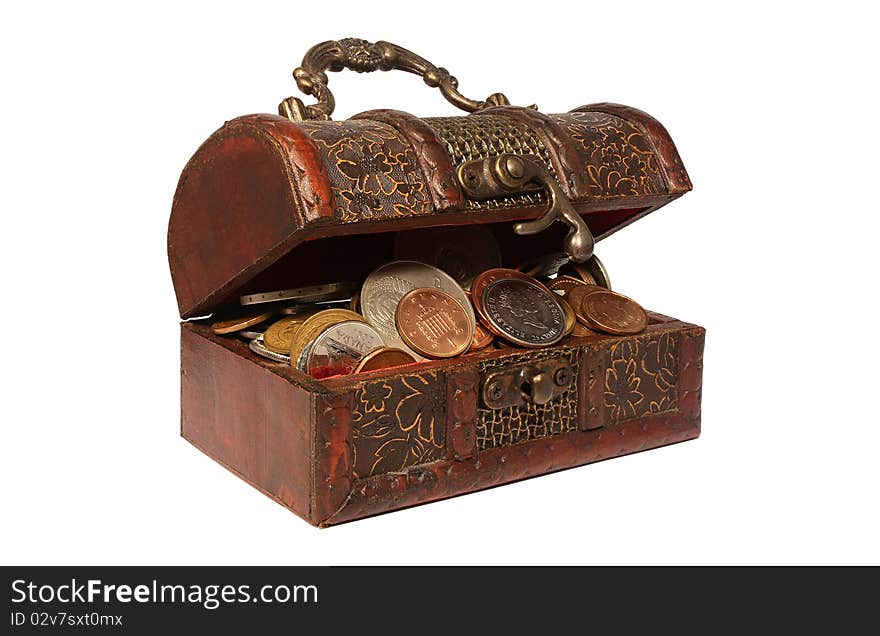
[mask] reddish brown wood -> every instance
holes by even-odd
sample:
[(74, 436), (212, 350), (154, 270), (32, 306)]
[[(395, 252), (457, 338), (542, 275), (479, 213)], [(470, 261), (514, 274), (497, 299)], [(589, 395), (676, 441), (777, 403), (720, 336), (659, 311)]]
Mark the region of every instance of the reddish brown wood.
[(312, 432), (311, 413), (311, 395), (308, 386), (298, 386), (252, 359), (247, 348), (223, 346), (235, 341), (207, 338), (203, 329), (185, 322), (181, 330), (181, 433), (188, 441), (231, 471), (306, 520), (313, 519), (310, 509)]
[(604, 403), (604, 372), (609, 363), (608, 350), (599, 343), (592, 343), (584, 347), (582, 354), (581, 373), (579, 380), (579, 430), (584, 431), (603, 427), (608, 423), (607, 412)]
[(345, 507), (332, 517), (323, 521), (321, 525), (331, 525), (385, 512), (476, 491), (535, 476), (696, 438), (700, 428), (691, 420), (679, 415), (670, 415), (632, 420), (611, 429), (577, 432), (483, 452), (462, 461), (447, 461), (426, 465), (410, 471), (405, 475), (381, 475), (357, 482)]
[(347, 392), (339, 395), (316, 395), (316, 404), (314, 466), (314, 482), (312, 511), (314, 519), (321, 520), (333, 515), (344, 503), (351, 489), (352, 463), (351, 422), (353, 403), (352, 394)]
[(476, 451), (476, 443), (475, 422), (478, 397), (479, 375), (475, 368), (465, 368), (446, 374), (447, 422), (446, 442), (447, 448), (447, 457), (454, 459), (462, 459), (472, 456)]
[(680, 156), (672, 139), (665, 127), (657, 120), (645, 112), (635, 108), (615, 103), (595, 103), (575, 109), (571, 112), (601, 112), (614, 115), (626, 120), (638, 127), (653, 146), (666, 182), (668, 193), (679, 194), (692, 190), (692, 185)]
[(446, 151), (432, 130), (419, 118), (403, 111), (388, 109), (377, 109), (355, 115), (352, 119), (366, 119), (381, 122), (394, 127), (408, 140), (418, 159), (430, 189), (430, 193), (436, 209), (441, 210), (459, 208), (463, 206), (465, 201), (464, 196), (455, 176), (455, 170)]

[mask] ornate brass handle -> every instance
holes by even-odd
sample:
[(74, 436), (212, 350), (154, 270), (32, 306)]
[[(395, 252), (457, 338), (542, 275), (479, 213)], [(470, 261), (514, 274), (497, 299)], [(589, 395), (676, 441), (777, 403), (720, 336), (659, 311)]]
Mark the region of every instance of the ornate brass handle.
[(514, 232), (523, 235), (534, 234), (544, 230), (557, 219), (571, 226), (565, 240), (565, 251), (572, 262), (586, 262), (592, 255), (594, 247), (594, 237), (585, 222), (573, 207), (556, 180), (545, 167), (532, 158), (519, 155), (505, 154), (480, 160), (473, 160), (462, 163), (457, 170), (458, 180), (468, 197), (475, 199), (485, 199), (532, 190), (539, 186), (548, 191), (549, 207), (544, 216), (534, 221), (514, 224)]
[(356, 38), (347, 38), (337, 41), (327, 41), (314, 46), (306, 53), (301, 66), (294, 70), (293, 75), (300, 91), (317, 99), (317, 103), (307, 106), (297, 97), (288, 97), (280, 103), (278, 110), (280, 115), (285, 116), (293, 121), (314, 120), (329, 120), (335, 108), (335, 100), (327, 85), (328, 79), (325, 71), (338, 72), (345, 68), (360, 72), (386, 71), (396, 69), (420, 75), (428, 86), (439, 87), (442, 94), (450, 103), (468, 112), (472, 112), (491, 106), (506, 105), (510, 103), (502, 93), (494, 93), (484, 101), (477, 101), (466, 98), (458, 90), (458, 81), (444, 68), (435, 66), (423, 58), (408, 50), (388, 42), (382, 41), (372, 43)]

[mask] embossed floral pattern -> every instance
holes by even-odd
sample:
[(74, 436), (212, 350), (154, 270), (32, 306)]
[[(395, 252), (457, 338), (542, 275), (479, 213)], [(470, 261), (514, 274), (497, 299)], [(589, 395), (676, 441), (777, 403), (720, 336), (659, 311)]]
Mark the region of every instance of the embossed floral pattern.
[(606, 370), (604, 399), (610, 420), (614, 422), (677, 410), (678, 406), (677, 395), (679, 340), (677, 334), (662, 334), (623, 341), (612, 348), (610, 363)]
[(444, 393), (445, 379), (442, 372), (434, 371), (416, 375), (405, 375), (374, 382), (365, 383), (356, 393), (353, 417), (353, 464), (355, 478), (401, 471), (409, 467), (442, 459), (445, 442), (445, 414)]
[(559, 124), (565, 128), (577, 145), (589, 183), (591, 195), (608, 197), (635, 196), (661, 193), (665, 191), (665, 185), (650, 144), (642, 133), (625, 120), (609, 114), (593, 112), (578, 112), (553, 116)]
[(304, 122), (299, 124), (310, 134), (317, 146), (326, 166), (334, 196), (336, 217), (343, 222), (400, 217), (428, 214), (432, 211), (424, 179), (412, 149), (393, 127), (377, 122), (365, 120), (351, 120), (344, 122)]

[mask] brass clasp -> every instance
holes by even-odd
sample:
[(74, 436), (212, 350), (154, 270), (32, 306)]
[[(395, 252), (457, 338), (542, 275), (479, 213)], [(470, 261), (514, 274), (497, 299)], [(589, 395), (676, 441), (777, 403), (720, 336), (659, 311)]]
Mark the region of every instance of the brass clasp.
[(457, 168), (457, 177), (466, 195), (473, 199), (485, 199), (529, 191), (542, 186), (548, 194), (549, 206), (543, 217), (533, 221), (514, 224), (514, 230), (517, 234), (526, 235), (534, 234), (544, 230), (556, 220), (560, 220), (569, 225), (570, 229), (565, 240), (565, 251), (571, 261), (586, 262), (593, 254), (594, 238), (586, 223), (573, 207), (556, 180), (543, 165), (528, 156), (506, 154), (484, 159), (464, 162)]
[(489, 375), (483, 383), (482, 395), (484, 404), (491, 409), (521, 406), (526, 403), (544, 404), (569, 389), (574, 379), (574, 373), (570, 365), (564, 360), (555, 359), (542, 362), (518, 366), (495, 372)]

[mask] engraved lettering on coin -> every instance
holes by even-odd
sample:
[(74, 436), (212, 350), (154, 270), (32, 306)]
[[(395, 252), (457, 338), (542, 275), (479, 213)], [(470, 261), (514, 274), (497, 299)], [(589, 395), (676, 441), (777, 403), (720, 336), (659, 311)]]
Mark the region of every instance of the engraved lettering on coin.
[(487, 319), (498, 335), (520, 346), (537, 347), (549, 345), (559, 341), (565, 335), (565, 318), (562, 308), (554, 298), (554, 294), (539, 284), (522, 279), (507, 278), (493, 281), (482, 291), (482, 303)]
[(357, 321), (344, 321), (332, 325), (317, 337), (309, 349), (305, 363), (306, 372), (318, 378), (351, 373), (364, 355), (373, 350), (383, 346), (382, 336), (370, 325)]

